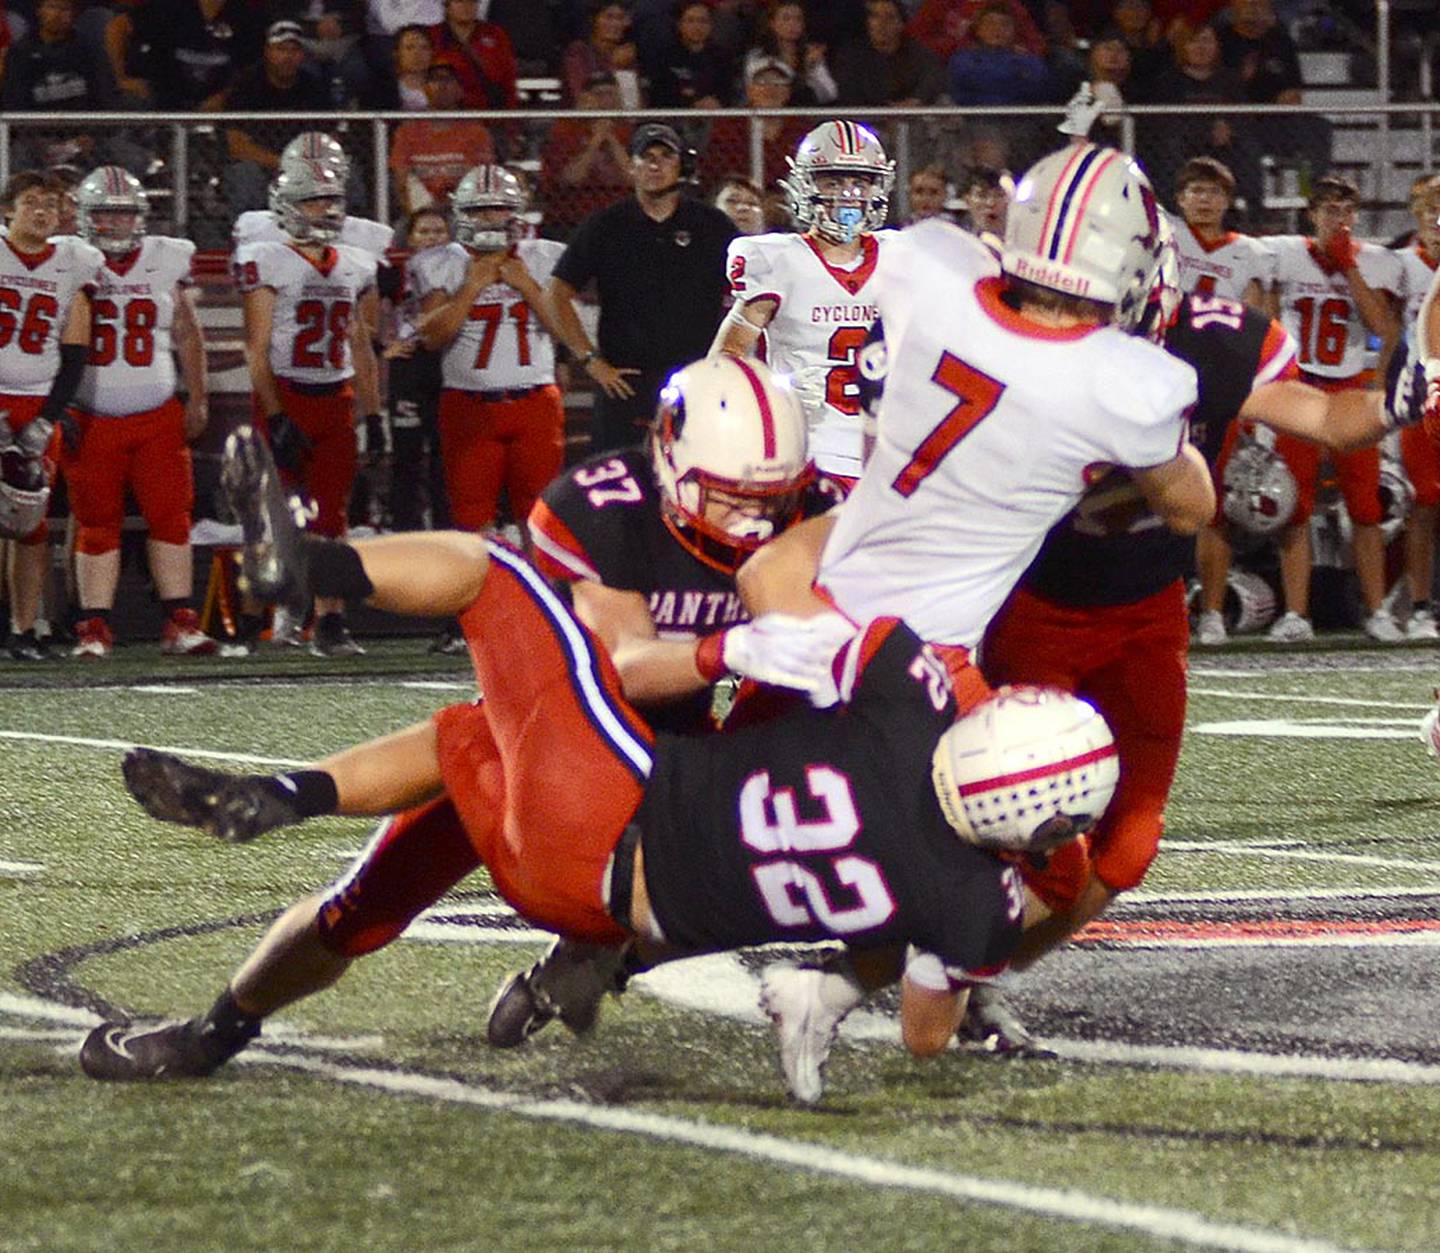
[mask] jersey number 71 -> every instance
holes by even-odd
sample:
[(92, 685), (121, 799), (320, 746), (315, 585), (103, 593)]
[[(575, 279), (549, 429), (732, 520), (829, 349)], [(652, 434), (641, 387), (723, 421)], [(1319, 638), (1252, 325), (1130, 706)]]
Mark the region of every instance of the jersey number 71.
[(891, 486), (903, 497), (910, 497), (954, 447), (994, 410), (1005, 390), (1006, 385), (976, 369), (946, 350), (942, 354), (930, 380), (956, 397), (958, 401), (919, 445), (911, 459), (895, 478)]

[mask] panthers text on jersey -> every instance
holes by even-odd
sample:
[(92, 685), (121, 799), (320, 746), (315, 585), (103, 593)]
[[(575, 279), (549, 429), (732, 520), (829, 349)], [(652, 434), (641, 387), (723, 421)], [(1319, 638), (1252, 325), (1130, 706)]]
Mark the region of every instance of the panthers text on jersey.
[(728, 247), (727, 270), (734, 300), (744, 303), (767, 298), (777, 302), (773, 317), (760, 338), (760, 355), (776, 372), (793, 375), (824, 373), (823, 405), (818, 413), (808, 414), (810, 455), (822, 472), (857, 479), (862, 469), (862, 439), (856, 355), (876, 317), (876, 282), (896, 232), (886, 230), (861, 236), (862, 254), (852, 269), (843, 269), (826, 261), (817, 242), (805, 234), (777, 233), (735, 238)]
[(1440, 258), (1432, 257), (1417, 238), (1407, 248), (1395, 250), (1402, 266), (1403, 280), (1403, 297), (1405, 301), (1404, 329), (1412, 344), (1420, 342), (1417, 322), (1420, 310), (1426, 297), (1435, 281)]
[[(378, 262), (384, 263), (394, 235), (393, 227), (361, 217), (347, 215), (335, 242), (357, 248), (375, 257)], [(281, 229), (275, 214), (269, 210), (253, 210), (242, 213), (235, 222), (232, 231), (232, 246), (237, 249), (244, 244), (260, 242), (290, 243), (292, 239)]]
[(1108, 326), (1057, 328), (1026, 319), (1008, 304), (997, 260), (983, 244), (956, 226), (931, 220), (904, 231), (894, 242), (878, 295), (888, 351), (888, 372), (874, 453), (858, 486), (841, 509), (822, 556), (819, 581), (845, 613), (860, 623), (883, 614), (899, 615), (926, 641), (971, 647), (1038, 551), (1047, 531), (1074, 506), (1102, 466), (1151, 467), (1173, 460), (1186, 438), (1186, 414), (1196, 396), (1195, 371), (1157, 346)]
[(350, 342), (350, 324), (362, 293), (375, 286), (376, 262), (372, 255), (344, 245), (326, 247), (318, 259), (311, 259), (294, 246), (286, 243), (263, 242), (244, 244), (234, 252), (232, 263), (236, 284), (244, 294), (268, 286), (276, 295), (270, 343), (270, 364), (275, 377), (304, 384), (335, 384), (352, 377), (354, 372)]
[(1257, 280), (1263, 288), (1269, 286), (1272, 257), (1259, 239), (1232, 231), (1209, 243), (1202, 241), (1181, 217), (1171, 218), (1181, 265), (1181, 287), (1184, 292), (1243, 300), (1249, 284)]
[[(1121, 472), (1105, 473), (1068, 516), (1054, 527), (1023, 581), (1025, 586), (1053, 603), (1078, 606), (1132, 604), (1154, 594), (1185, 575), (1193, 564), (1194, 538), (1173, 533), (1148, 509), (1137, 486)], [(1190, 420), (1192, 440), (1213, 468), (1219, 457), (1229, 425), (1254, 389), (1275, 380), (1298, 377), (1296, 343), (1279, 323), (1233, 299), (1196, 295), (1185, 298), (1165, 341), (1166, 349), (1196, 369), (1199, 396)]]
[(90, 413), (119, 417), (153, 410), (175, 394), (177, 380), (172, 335), (178, 285), (188, 281), (195, 245), (189, 240), (147, 234), (133, 252), (122, 258), (108, 258), (97, 274), (92, 299), (91, 340), (87, 369), (77, 395), (77, 404)]
[(960, 839), (942, 815), (931, 778), (932, 751), (956, 713), (943, 664), (906, 627), (889, 618), (872, 623), (844, 653), (842, 693), (848, 704), (823, 713), (805, 709), (766, 723), (701, 740), (661, 735), (654, 744), (652, 769), (633, 822), (639, 827), (650, 906), (668, 942), (701, 952), (766, 942), (841, 940), (867, 947), (909, 942), (934, 954), (956, 972), (993, 973), (1006, 964), (1020, 933), (1024, 894), (1014, 868)]
[(19, 252), (7, 238), (0, 242), (0, 395), (46, 396), (60, 367), (59, 341), (72, 303), (78, 294), (90, 291), (104, 262), (103, 253), (75, 236), (53, 237), (41, 251), (31, 254)]
[[(458, 334), (444, 350), (441, 364), (444, 387), (472, 391), (523, 389), (554, 383), (554, 346), (550, 334), (520, 293), (507, 284), (499, 281), (481, 290)], [(463, 285), (472, 255), (462, 244), (452, 243), (427, 249), (412, 259), (407, 271), (415, 292), (422, 299), (432, 291), (457, 292)], [(525, 239), (511, 246), (542, 290), (566, 247), (555, 240)]]
[[(1280, 319), (1299, 344), (1299, 367), (1307, 374), (1338, 380), (1352, 378), (1364, 371), (1369, 333), (1351, 295), (1347, 278), (1321, 258), (1312, 239), (1304, 236), (1277, 236), (1265, 240), (1273, 258), (1273, 278), (1279, 298)], [(1394, 252), (1373, 244), (1358, 243), (1358, 269), (1368, 286), (1404, 297), (1401, 262)]]

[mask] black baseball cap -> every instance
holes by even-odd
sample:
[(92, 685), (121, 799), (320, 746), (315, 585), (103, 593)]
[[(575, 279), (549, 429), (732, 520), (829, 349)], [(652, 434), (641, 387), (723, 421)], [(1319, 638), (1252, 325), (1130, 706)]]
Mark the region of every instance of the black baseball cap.
[(637, 127), (633, 133), (629, 147), (629, 152), (632, 157), (640, 155), (649, 148), (657, 144), (670, 148), (677, 156), (684, 155), (685, 144), (676, 130), (665, 123), (647, 122)]

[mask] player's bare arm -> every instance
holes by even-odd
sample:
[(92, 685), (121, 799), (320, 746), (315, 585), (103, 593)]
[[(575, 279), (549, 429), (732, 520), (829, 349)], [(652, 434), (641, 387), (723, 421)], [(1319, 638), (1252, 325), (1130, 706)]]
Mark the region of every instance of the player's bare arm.
[(281, 412), (283, 408), (275, 378), (270, 364), (269, 349), (273, 326), (275, 292), (273, 288), (261, 287), (244, 294), (243, 300), (243, 316), (245, 332), (245, 355), (254, 391), (267, 415)]
[(760, 297), (747, 302), (736, 301), (722, 321), (710, 349), (710, 355), (722, 353), (743, 357), (752, 355), (761, 334), (773, 319), (780, 303), (772, 297)]
[(375, 354), (372, 328), (378, 324), (378, 292), (372, 287), (361, 294), (356, 315), (348, 328), (354, 366), (357, 415), (363, 416), (377, 413), (380, 409), (378, 361)]
[(481, 292), (496, 281), (499, 275), (499, 258), (491, 254), (471, 257), (463, 282), (453, 294), (440, 290), (429, 292), (422, 302), (422, 317), (416, 326), (422, 343), (428, 350), (437, 351), (443, 349), (454, 340), (464, 325)]
[(1131, 474), (1143, 493), (1150, 508), (1170, 529), (1180, 534), (1195, 534), (1214, 516), (1216, 501), (1211, 475), (1202, 455), (1194, 446), (1187, 443), (1176, 457), (1160, 465), (1144, 469), (1132, 469)]
[(809, 617), (829, 609), (829, 605), (813, 588), (823, 549), (834, 526), (835, 519), (833, 513), (808, 519), (789, 528), (750, 557), (737, 573), (737, 589), (748, 612), (755, 616), (770, 612), (780, 612), (799, 617)]
[(711, 683), (697, 668), (695, 640), (687, 639), (660, 639), (645, 595), (639, 592), (618, 590), (587, 579), (572, 584), (572, 598), (576, 616), (602, 641), (615, 664), (627, 700), (643, 705), (663, 703), (706, 689)]
[(76, 295), (67, 311), (66, 319), (60, 340), (61, 345), (75, 345), (88, 346), (91, 338), (91, 301), (87, 294), (81, 292)]
[(1352, 390), (1329, 393), (1297, 380), (1278, 380), (1263, 385), (1252, 392), (1238, 413), (1239, 418), (1262, 422), (1279, 432), (1326, 445), (1341, 452), (1366, 447), (1378, 441), (1388, 428), (1385, 418), (1383, 392)]
[(1259, 311), (1269, 313), (1269, 296), (1259, 279), (1251, 279), (1246, 286), (1242, 296), (1243, 302)]
[(621, 399), (633, 397), (635, 393), (627, 377), (640, 374), (639, 368), (614, 366), (598, 354), (598, 350), (592, 346), (574, 304), (576, 296), (576, 290), (562, 279), (552, 276), (547, 285), (542, 303), (548, 316), (547, 322), (591, 378), (610, 398)]
[(172, 331), (181, 382), (187, 391), (184, 424), (186, 440), (195, 440), (208, 425), (207, 366), (202, 333), (188, 289), (185, 284), (177, 284), (174, 300), (174, 315)]

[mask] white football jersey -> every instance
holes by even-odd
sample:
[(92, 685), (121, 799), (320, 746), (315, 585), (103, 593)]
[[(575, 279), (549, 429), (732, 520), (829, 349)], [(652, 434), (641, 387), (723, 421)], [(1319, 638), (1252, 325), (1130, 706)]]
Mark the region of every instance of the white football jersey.
[(1180, 216), (1173, 216), (1171, 220), (1181, 264), (1181, 287), (1186, 294), (1197, 293), (1243, 301), (1246, 290), (1252, 281), (1258, 281), (1263, 288), (1269, 288), (1273, 258), (1260, 240), (1235, 232), (1228, 232), (1212, 243), (1203, 242)]
[(75, 295), (91, 288), (104, 261), (102, 252), (77, 237), (67, 236), (50, 239), (43, 250), (34, 254), (22, 254), (6, 239), (0, 242), (0, 394), (23, 395), (47, 395), (60, 366), (59, 341)]
[(819, 580), (841, 610), (857, 622), (897, 614), (926, 641), (973, 647), (1056, 523), (1077, 504), (1089, 483), (1110, 466), (1146, 468), (1174, 459), (1187, 437), (1187, 412), (1197, 399), (1195, 370), (1153, 344), (1110, 327), (1052, 328), (1023, 318), (1004, 303), (998, 261), (981, 242), (957, 227), (932, 219), (900, 233), (877, 294), (887, 345), (888, 366), (876, 447), (860, 481), (843, 506), (822, 556)]
[(361, 295), (375, 285), (377, 262), (373, 255), (345, 245), (327, 247), (317, 262), (287, 243), (261, 242), (243, 245), (235, 251), (232, 262), (236, 282), (243, 293), (267, 286), (276, 292), (270, 344), (270, 365), (276, 377), (306, 384), (334, 384), (353, 377), (354, 370), (350, 342), (350, 325)]
[[(476, 391), (526, 388), (554, 382), (554, 345), (548, 331), (520, 293), (506, 283), (494, 283), (480, 291), (466, 321), (444, 351), (441, 363), (444, 387)], [(420, 299), (437, 290), (453, 294), (462, 287), (472, 254), (461, 244), (452, 243), (424, 250), (410, 261), (409, 276)], [(566, 247), (559, 242), (541, 239), (522, 239), (512, 246), (542, 290)]]
[[(361, 217), (346, 215), (337, 243), (361, 249), (383, 263), (393, 240), (394, 230), (388, 225)], [(269, 210), (253, 210), (242, 213), (232, 227), (232, 244), (237, 249), (243, 244), (257, 242), (292, 242), (290, 238), (280, 227), (275, 214)]]
[(172, 335), (177, 286), (188, 279), (196, 244), (188, 240), (160, 236), (145, 236), (129, 258), (108, 258), (97, 274), (92, 301), (92, 329), (88, 366), (77, 395), (77, 403), (88, 412), (121, 417), (154, 409), (175, 395), (177, 377)]
[(826, 261), (814, 239), (793, 233), (771, 233), (734, 239), (728, 248), (727, 271), (735, 301), (745, 303), (766, 297), (779, 301), (771, 321), (761, 336), (759, 354), (776, 372), (816, 380), (820, 404), (807, 404), (810, 453), (820, 471), (857, 479), (862, 469), (862, 430), (855, 357), (876, 317), (876, 281), (897, 231), (885, 230), (862, 236), (862, 255), (850, 270), (836, 267)]
[(1417, 239), (1404, 249), (1395, 250), (1402, 267), (1403, 295), (1405, 302), (1404, 326), (1411, 343), (1419, 342), (1416, 324), (1420, 309), (1435, 280), (1440, 258), (1432, 258)]
[[(1365, 368), (1369, 333), (1353, 300), (1345, 275), (1321, 267), (1312, 240), (1304, 236), (1275, 236), (1265, 241), (1273, 257), (1273, 275), (1279, 299), (1280, 319), (1300, 345), (1299, 366), (1306, 373), (1326, 378), (1345, 379), (1359, 375)], [(1358, 269), (1368, 286), (1404, 297), (1404, 284), (1401, 262), (1394, 252), (1372, 243), (1358, 243)]]

